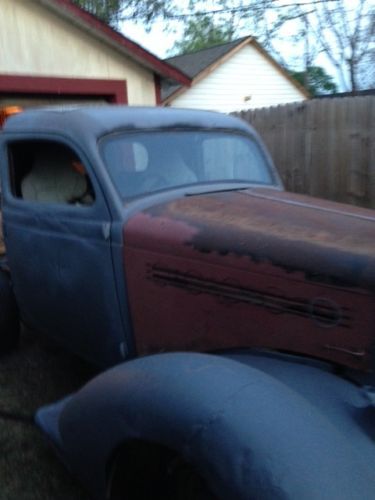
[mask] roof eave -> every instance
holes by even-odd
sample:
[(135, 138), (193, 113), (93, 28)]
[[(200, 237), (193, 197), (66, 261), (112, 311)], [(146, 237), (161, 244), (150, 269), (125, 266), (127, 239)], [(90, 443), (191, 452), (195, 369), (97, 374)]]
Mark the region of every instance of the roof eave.
[(100, 40), (127, 57), (136, 61), (143, 66), (151, 70), (156, 74), (164, 77), (172, 79), (186, 86), (190, 86), (191, 80), (187, 75), (165, 62), (161, 60), (135, 42), (124, 36), (93, 15), (72, 3), (70, 0), (35, 0), (39, 3), (88, 33)]
[(311, 95), (306, 88), (302, 85), (289, 74), (287, 70), (276, 61), (254, 38), (250, 41), (258, 51), (262, 53), (263, 56), (285, 77), (289, 80), (291, 84), (295, 86), (307, 99), (311, 98)]
[[(222, 56), (214, 61), (203, 70), (194, 76), (195, 77), (191, 80), (190, 87), (193, 86), (212, 72), (219, 66), (223, 63), (235, 53), (243, 48), (242, 47), (249, 43), (254, 39), (250, 36), (244, 39), (234, 47)], [(162, 101), (163, 105), (166, 106), (176, 98), (187, 90), (186, 86), (182, 86), (177, 89), (169, 96)]]

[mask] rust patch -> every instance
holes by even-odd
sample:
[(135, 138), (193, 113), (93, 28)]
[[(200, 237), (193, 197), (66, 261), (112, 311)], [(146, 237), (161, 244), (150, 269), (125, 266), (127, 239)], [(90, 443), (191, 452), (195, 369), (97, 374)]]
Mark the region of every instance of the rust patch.
[[(315, 208), (313, 199), (299, 196), (297, 206), (287, 201), (295, 195), (280, 193), (279, 197), (270, 199), (266, 197), (252, 195), (251, 191), (207, 195), (181, 199), (151, 209), (145, 212), (155, 219), (162, 218), (166, 220), (184, 222), (191, 230), (190, 236), (185, 239), (185, 243), (196, 251), (205, 254), (210, 254), (246, 256), (254, 262), (269, 262), (289, 273), (302, 272), (306, 280), (340, 286), (364, 288), (375, 291), (375, 221), (370, 210), (357, 209), (319, 200)], [(309, 200), (304, 205), (302, 200)]]

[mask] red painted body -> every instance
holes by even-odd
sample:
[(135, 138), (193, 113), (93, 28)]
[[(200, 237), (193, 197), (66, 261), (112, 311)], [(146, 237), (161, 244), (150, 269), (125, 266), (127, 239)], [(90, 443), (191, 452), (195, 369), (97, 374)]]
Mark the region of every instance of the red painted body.
[(133, 215), (124, 228), (124, 252), (127, 286), (137, 351), (139, 355), (163, 351), (184, 350), (215, 351), (226, 348), (255, 347), (275, 349), (304, 354), (362, 370), (372, 370), (374, 363), (372, 353), (375, 337), (375, 218), (372, 211), (266, 189), (252, 189), (247, 191), (197, 195), (163, 203)]

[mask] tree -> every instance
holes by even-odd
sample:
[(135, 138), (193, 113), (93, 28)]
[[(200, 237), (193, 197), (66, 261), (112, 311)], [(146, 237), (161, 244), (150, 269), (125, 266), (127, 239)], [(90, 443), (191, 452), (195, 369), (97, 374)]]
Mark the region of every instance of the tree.
[(229, 19), (236, 28), (236, 34), (251, 34), (282, 63), (286, 64), (285, 57), (280, 49), (280, 40), (290, 40), (290, 34), (308, 42), (308, 52), (304, 48), (304, 67), (313, 66), (315, 55), (323, 52), (339, 73), (342, 86), (350, 90), (356, 90), (360, 84), (359, 73), (368, 54), (374, 47), (375, 23), (375, 9), (372, 0), (220, 0), (211, 0), (209, 10), (203, 0), (192, 0), (185, 2), (174, 0), (124, 0), (122, 18), (136, 20), (149, 24), (157, 20), (164, 19), (167, 23), (179, 21), (188, 25), (194, 18), (199, 20), (203, 16), (208, 16), (215, 21), (215, 27), (224, 28)]
[(309, 29), (314, 36), (316, 43), (327, 57), (339, 73), (343, 86), (347, 89), (353, 91), (358, 90), (360, 85), (359, 76), (363, 62), (374, 47), (375, 27), (375, 7), (367, 0), (326, 0), (315, 5), (310, 15), (305, 16)]
[(329, 94), (337, 92), (337, 87), (333, 80), (331, 76), (327, 74), (323, 68), (319, 66), (309, 66), (307, 70), (301, 71), (291, 71), (290, 74), (301, 84), (305, 86), (312, 96), (320, 95), (325, 94)]
[(212, 18), (213, 17), (205, 16), (200, 16), (196, 18), (188, 20), (183, 33), (181, 40), (177, 41), (172, 49), (173, 53), (182, 53), (193, 52), (231, 41), (233, 39), (234, 29), (230, 23), (226, 26), (216, 26)]
[(100, 19), (113, 27), (117, 27), (120, 19), (123, 4), (123, 0), (71, 0), (76, 4), (82, 8), (95, 15)]

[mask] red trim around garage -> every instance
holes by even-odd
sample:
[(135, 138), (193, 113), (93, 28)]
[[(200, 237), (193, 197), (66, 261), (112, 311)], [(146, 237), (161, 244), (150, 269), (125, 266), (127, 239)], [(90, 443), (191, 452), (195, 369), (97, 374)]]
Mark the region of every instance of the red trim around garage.
[(5, 94), (49, 95), (66, 96), (85, 96), (100, 97), (111, 103), (124, 104), (128, 104), (126, 80), (83, 79), (69, 78), (43, 77), (9, 75), (0, 75), (0, 93)]

